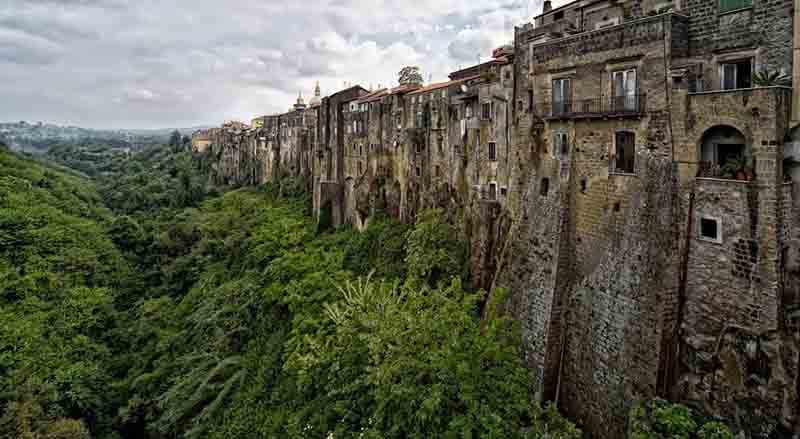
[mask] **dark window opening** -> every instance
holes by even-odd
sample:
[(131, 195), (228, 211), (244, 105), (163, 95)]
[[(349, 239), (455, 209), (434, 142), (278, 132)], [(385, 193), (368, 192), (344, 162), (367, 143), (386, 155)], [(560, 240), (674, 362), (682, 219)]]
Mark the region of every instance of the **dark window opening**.
[(489, 160), (494, 161), (498, 160), (497, 159), (496, 148), (496, 143), (494, 142), (489, 142), (488, 145), (488, 154)]
[(556, 21), (560, 20), (564, 18), (564, 11), (556, 11), (553, 16), (553, 20)]
[(613, 210), (615, 212), (619, 212), (621, 208), (621, 206), (619, 202), (615, 202), (617, 203), (614, 203)]
[(741, 157), (743, 157), (744, 151), (744, 145), (740, 144), (716, 144), (716, 164), (721, 167), (725, 165), (729, 160), (732, 161), (737, 160)]
[(421, 177), (421, 169), (418, 165), (415, 169), (416, 171), (416, 175), (417, 177)]
[(615, 147), (616, 154), (613, 160), (613, 166), (612, 171), (619, 173), (635, 173), (635, 134), (631, 132), (617, 132), (615, 136)]
[(719, 223), (716, 219), (708, 218), (701, 218), (700, 223), (700, 233), (701, 237), (716, 241), (720, 241), (719, 231)]
[(489, 193), (488, 195), (490, 200), (496, 200), (497, 194), (497, 188), (496, 184), (492, 183), (489, 186)]
[(540, 184), (540, 196), (547, 196), (549, 191), (549, 179), (547, 178), (542, 178)]
[(416, 147), (416, 152), (418, 153), (422, 153), (424, 150), (424, 144), (417, 144)]
[(720, 64), (721, 83), (721, 89), (726, 90), (748, 88), (752, 86), (751, 82), (752, 76), (752, 59), (747, 59), (730, 62)]
[(583, 177), (580, 182), (580, 191), (583, 193), (585, 193), (587, 189), (587, 181), (586, 177)]
[(501, 187), (500, 193), (502, 197), (506, 197), (507, 195), (507, 188), (505, 187)]
[(438, 177), (440, 176), (440, 168), (437, 164), (435, 167), (435, 176)]

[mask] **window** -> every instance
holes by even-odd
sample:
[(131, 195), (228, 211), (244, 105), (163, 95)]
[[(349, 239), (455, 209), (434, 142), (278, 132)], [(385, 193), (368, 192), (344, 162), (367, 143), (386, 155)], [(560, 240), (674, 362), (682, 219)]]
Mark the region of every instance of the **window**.
[(397, 129), (401, 129), (402, 127), (402, 119), (401, 114), (397, 114), (395, 118)]
[(421, 168), (418, 166), (417, 165), (415, 169), (416, 175), (417, 177), (421, 177)]
[(719, 68), (720, 80), (720, 86), (722, 90), (738, 89), (751, 87), (752, 69), (752, 61), (751, 57), (746, 59), (730, 62), (721, 63)]
[(702, 216), (698, 224), (698, 234), (700, 239), (703, 240), (721, 243), (722, 241), (721, 220), (718, 218)]
[(457, 144), (456, 143), (453, 147), (455, 153), (458, 154), (460, 153), (460, 146)]
[(465, 117), (468, 118), (472, 118), (473, 116), (472, 112), (473, 113), (471, 104), (467, 104), (465, 108)]
[(553, 153), (555, 158), (562, 159), (567, 157), (569, 153), (568, 137), (566, 132), (558, 131), (553, 133)]
[(547, 196), (549, 191), (549, 179), (547, 178), (542, 178), (540, 184), (540, 196)]
[(507, 195), (507, 187), (503, 186), (505, 187), (501, 187), (500, 192), (501, 197), (506, 197)]
[(615, 155), (612, 160), (612, 172), (621, 173), (635, 173), (635, 133), (624, 131), (615, 133)]
[(564, 18), (564, 11), (558, 11), (554, 13), (553, 17), (553, 21), (557, 21), (560, 20)]
[(359, 144), (359, 155), (363, 155), (363, 145)]
[(362, 164), (360, 160), (357, 164), (357, 172), (359, 175), (362, 174)]
[(439, 137), (438, 140), (438, 148), (440, 153), (443, 153), (444, 151), (444, 144), (443, 140), (445, 140), (441, 137)]
[(416, 145), (416, 152), (418, 153), (422, 153), (424, 150), (424, 144), (420, 144), (422, 143)]
[(621, 110), (628, 111), (633, 111), (637, 109), (637, 88), (636, 69), (626, 69), (628, 70), (617, 71), (612, 73), (612, 80), (613, 94), (612, 109), (617, 111)]
[(438, 177), (440, 176), (440, 166), (436, 165), (435, 168), (435, 176)]
[(497, 196), (497, 185), (494, 183), (490, 183), (489, 186), (488, 198), (491, 200), (496, 200)]
[(492, 118), (492, 103), (490, 102), (484, 102), (481, 106), (481, 118), (485, 120), (493, 119)]
[(566, 78), (553, 80), (552, 87), (553, 111), (554, 114), (562, 114), (570, 112), (571, 101), (570, 86), (570, 79)]
[(720, 0), (719, 5), (719, 12), (725, 12), (748, 7), (752, 7), (752, 0)]
[(489, 142), (488, 145), (488, 156), (489, 160), (493, 161), (497, 161), (496, 148), (496, 142)]
[(528, 105), (528, 112), (532, 112), (534, 104), (534, 99), (533, 90), (529, 90), (527, 91)]

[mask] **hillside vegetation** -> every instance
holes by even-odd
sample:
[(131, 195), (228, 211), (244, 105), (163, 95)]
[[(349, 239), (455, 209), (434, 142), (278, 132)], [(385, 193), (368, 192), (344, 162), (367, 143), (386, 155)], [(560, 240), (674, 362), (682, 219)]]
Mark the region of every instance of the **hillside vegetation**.
[[(207, 190), (204, 159), (180, 150), (152, 149), (111, 164), (106, 153), (82, 157), (84, 172), (97, 178), (93, 181), (0, 150), (0, 437), (37, 439), (132, 438), (579, 438), (581, 433), (551, 407), (543, 408), (530, 397), (530, 376), (515, 350), (519, 341), (511, 323), (499, 318), (481, 323), (478, 308), (484, 292), (470, 290), (466, 273), (467, 246), (460, 239), (460, 227), (439, 211), (425, 211), (412, 226), (377, 217), (362, 234), (348, 229), (320, 231), (310, 216), (303, 182), (287, 179), (257, 188), (244, 188), (220, 194)], [(671, 422), (663, 417), (641, 422), (643, 438), (684, 436), (646, 436)], [(68, 163), (60, 149), (51, 158)]]

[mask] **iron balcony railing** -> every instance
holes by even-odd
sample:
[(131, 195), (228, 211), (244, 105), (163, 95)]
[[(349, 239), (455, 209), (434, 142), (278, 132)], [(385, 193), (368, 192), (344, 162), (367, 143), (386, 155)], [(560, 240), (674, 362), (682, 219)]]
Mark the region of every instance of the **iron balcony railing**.
[(643, 113), (646, 106), (646, 94), (640, 94), (638, 95), (632, 95), (613, 97), (605, 97), (586, 99), (545, 102), (541, 105), (540, 109), (544, 117), (570, 117), (593, 116), (613, 115), (636, 114)]

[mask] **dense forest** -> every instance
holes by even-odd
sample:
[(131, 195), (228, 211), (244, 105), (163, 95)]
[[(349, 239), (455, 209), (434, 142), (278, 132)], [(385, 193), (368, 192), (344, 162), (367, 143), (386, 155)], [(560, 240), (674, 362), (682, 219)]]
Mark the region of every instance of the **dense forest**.
[[(377, 216), (363, 233), (347, 229), (319, 230), (310, 215), (304, 182), (288, 178), (261, 187), (218, 190), (207, 187), (208, 159), (177, 147), (152, 147), (132, 155), (77, 148), (53, 148), (46, 163), (0, 149), (0, 437), (39, 439), (129, 438), (579, 438), (582, 433), (552, 406), (542, 407), (532, 399), (530, 376), (517, 355), (518, 338), (513, 323), (494, 313), (495, 303), (484, 304), (485, 292), (472, 290), (466, 266), (468, 247), (462, 238), (460, 219), (440, 210), (425, 211), (410, 226)], [(632, 411), (631, 438), (732, 438), (722, 425), (704, 422), (685, 407), (654, 400)], [(482, 321), (479, 306), (489, 307)]]

